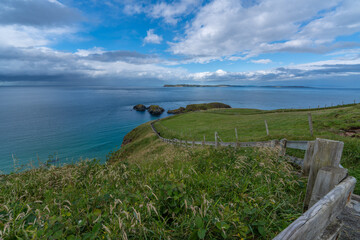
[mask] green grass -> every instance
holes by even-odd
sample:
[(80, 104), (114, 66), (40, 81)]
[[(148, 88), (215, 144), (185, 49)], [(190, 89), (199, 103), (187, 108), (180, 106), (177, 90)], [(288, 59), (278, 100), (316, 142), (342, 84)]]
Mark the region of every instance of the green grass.
[(271, 239), (301, 214), (306, 183), (296, 173), (296, 169), (279, 156), (276, 151), (267, 149), (197, 148), (187, 148), (168, 145), (156, 138), (148, 123), (138, 127), (126, 136), (127, 144), (118, 151), (109, 155), (108, 164), (100, 164), (95, 161), (84, 161), (77, 164), (60, 167), (49, 166), (19, 173), (15, 173), (0, 177), (0, 238), (9, 239), (223, 239)]
[[(341, 136), (344, 130), (355, 128), (360, 128), (360, 104), (355, 105), (350, 105), (333, 107), (325, 109), (316, 109), (286, 110), (286, 109), (267, 111), (254, 109), (215, 109), (206, 111), (187, 113), (163, 119), (155, 123), (155, 127), (161, 134), (164, 138), (176, 138), (184, 140), (189, 140), (202, 141), (205, 135), (207, 141), (214, 141), (214, 132), (216, 131), (223, 142), (236, 142), (235, 129), (237, 127), (239, 141), (262, 141), (266, 140), (287, 138), (289, 140), (312, 140), (316, 138), (324, 138), (342, 141), (345, 143), (341, 164), (348, 169), (350, 174), (360, 180), (360, 135), (358, 134), (354, 137), (349, 137)], [(314, 126), (314, 137), (310, 135), (308, 120), (308, 112), (311, 112)], [(270, 136), (267, 136), (264, 121), (267, 121), (269, 128)], [(360, 184), (357, 184), (355, 192), (360, 195)], [(296, 152), (297, 157), (302, 153)]]

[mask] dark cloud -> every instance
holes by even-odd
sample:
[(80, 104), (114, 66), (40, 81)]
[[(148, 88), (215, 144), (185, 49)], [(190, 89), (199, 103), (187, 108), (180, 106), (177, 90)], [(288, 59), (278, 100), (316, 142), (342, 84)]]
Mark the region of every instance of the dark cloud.
[(110, 62), (121, 61), (134, 64), (143, 64), (154, 63), (158, 63), (161, 61), (156, 55), (152, 55), (144, 54), (133, 51), (107, 51), (109, 52), (91, 54), (85, 57), (86, 58), (90, 60), (100, 61), (103, 62)]
[(302, 69), (286, 68), (277, 68), (277, 73), (270, 73), (263, 76), (263, 79), (268, 79), (287, 78), (291, 79), (292, 78), (300, 78), (321, 76), (341, 74), (348, 74), (355, 73), (360, 74), (360, 64), (325, 64), (321, 66), (317, 69), (306, 70)]
[(59, 3), (55, 2), (51, 2), (44, 0), (0, 0), (0, 24), (6, 24), (4, 25), (15, 24), (31, 26), (43, 26), (60, 25), (64, 25), (73, 23), (82, 19), (81, 13), (77, 10), (72, 8), (67, 7)]

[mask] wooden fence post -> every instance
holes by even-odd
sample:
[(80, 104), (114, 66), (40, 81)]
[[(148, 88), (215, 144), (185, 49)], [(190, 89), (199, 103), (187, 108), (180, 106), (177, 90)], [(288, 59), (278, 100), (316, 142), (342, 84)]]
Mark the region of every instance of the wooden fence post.
[(195, 141), (193, 139), (192, 143), (192, 147), (196, 146), (195, 145)]
[(268, 137), (269, 135), (269, 131), (267, 121), (265, 119), (265, 124), (267, 135)]
[(342, 180), (346, 178), (348, 172), (346, 168), (333, 167), (327, 166), (329, 167), (322, 167), (318, 172), (310, 200), (309, 207), (310, 208), (319, 200), (323, 197), (335, 187), (335, 185), (339, 184)]
[(313, 126), (312, 117), (311, 113), (308, 113), (308, 118), (310, 133), (312, 137), (313, 135)]
[(218, 146), (217, 136), (217, 132), (215, 132), (215, 148), (219, 147)]
[(286, 152), (287, 139), (284, 139), (280, 140), (280, 150), (279, 155), (281, 156), (285, 156)]
[(338, 167), (340, 163), (341, 158), (344, 144), (343, 142), (317, 138), (314, 145), (314, 150), (312, 158), (312, 163), (311, 163), (309, 175), (304, 203), (304, 210), (306, 211), (308, 208), (311, 196), (316, 179), (319, 170), (323, 167), (329, 166)]
[(307, 148), (305, 153), (304, 160), (303, 164), (302, 171), (303, 176), (308, 176), (310, 171), (310, 167), (312, 163), (312, 158), (314, 150), (314, 146), (315, 142), (313, 141), (309, 141), (307, 144)]
[(238, 137), (237, 128), (235, 128), (236, 144), (235, 147), (238, 147)]
[(205, 134), (204, 137), (203, 144), (202, 144), (204, 147), (205, 143)]

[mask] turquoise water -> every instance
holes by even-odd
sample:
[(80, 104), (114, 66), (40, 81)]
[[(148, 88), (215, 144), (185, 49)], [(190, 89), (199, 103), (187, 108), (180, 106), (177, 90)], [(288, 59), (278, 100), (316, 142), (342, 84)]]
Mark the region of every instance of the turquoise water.
[[(81, 158), (98, 158), (104, 162), (106, 158), (106, 154), (119, 148), (126, 133), (127, 133), (140, 124), (156, 118), (147, 113), (133, 111), (132, 106), (139, 103), (147, 105), (157, 104), (168, 110), (189, 104), (216, 101), (228, 104), (233, 107), (266, 109), (289, 108), (304, 108), (347, 103), (351, 103), (355, 100), (360, 102), (360, 89), (328, 89), (294, 88), (239, 87), (219, 88), (89, 88), (51, 87), (0, 87), (0, 171), (8, 173), (14, 170), (14, 158), (18, 165), (31, 163), (37, 164), (39, 160), (44, 162), (50, 157), (55, 156), (62, 163), (76, 162)], [(160, 117), (167, 117), (166, 112)]]

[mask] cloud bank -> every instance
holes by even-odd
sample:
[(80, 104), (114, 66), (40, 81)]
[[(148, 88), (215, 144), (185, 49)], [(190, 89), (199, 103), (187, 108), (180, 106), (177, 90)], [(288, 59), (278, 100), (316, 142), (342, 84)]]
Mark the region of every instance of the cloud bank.
[(351, 45), (360, 45), (357, 43), (347, 43), (335, 41), (338, 37), (351, 35), (360, 31), (360, 1), (346, 0), (330, 0), (322, 1), (304, 0), (300, 1), (292, 0), (270, 0), (256, 1), (250, 6), (243, 6), (242, 1), (234, 0), (214, 0), (202, 8), (185, 30), (185, 36), (178, 41), (173, 42), (170, 49), (173, 53), (193, 57), (195, 61), (201, 62), (235, 56), (233, 60), (250, 58), (264, 53), (281, 52), (308, 52), (323, 53), (338, 48)]

